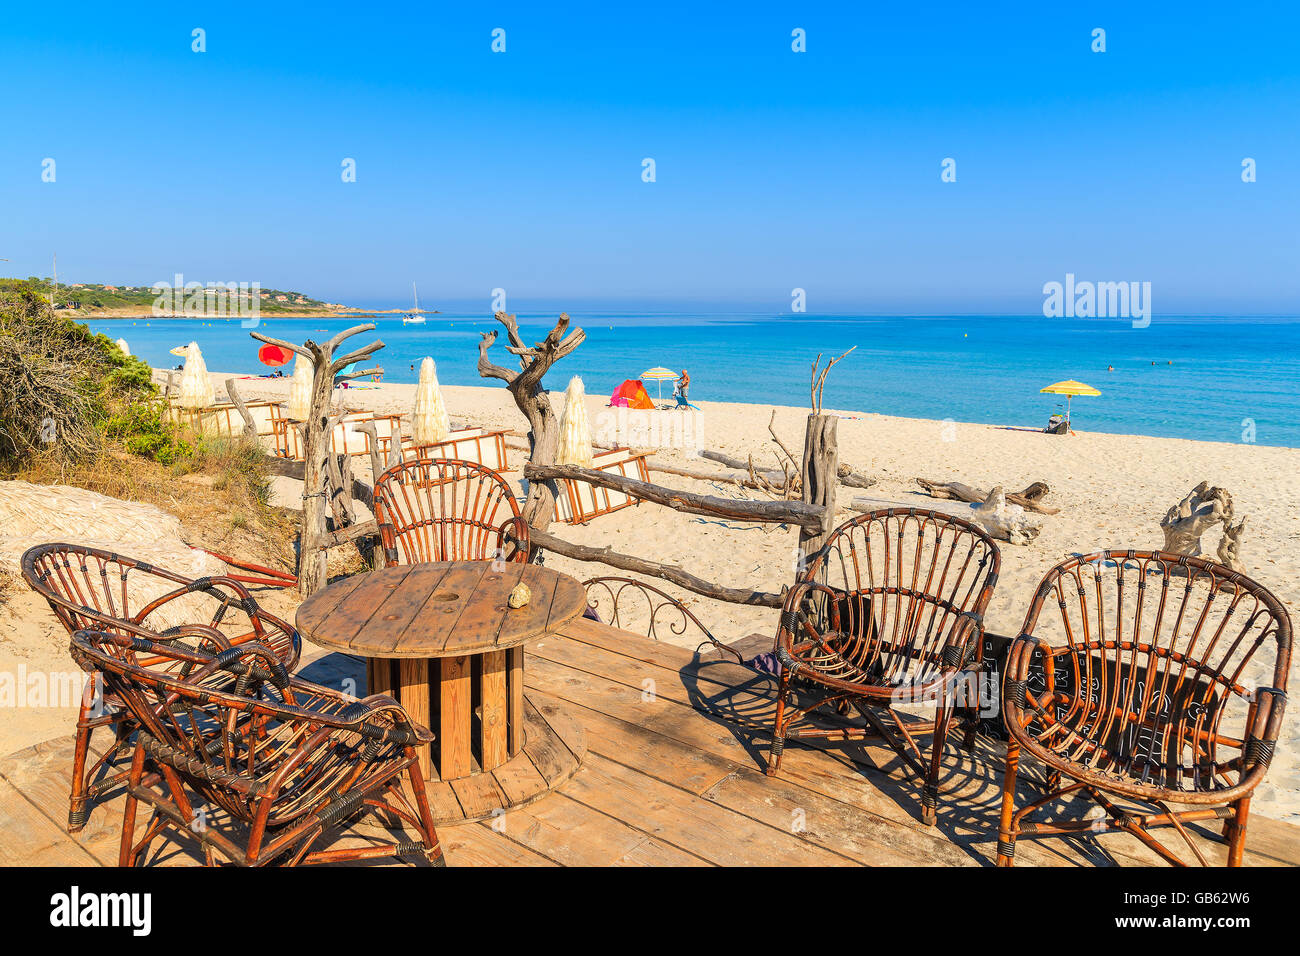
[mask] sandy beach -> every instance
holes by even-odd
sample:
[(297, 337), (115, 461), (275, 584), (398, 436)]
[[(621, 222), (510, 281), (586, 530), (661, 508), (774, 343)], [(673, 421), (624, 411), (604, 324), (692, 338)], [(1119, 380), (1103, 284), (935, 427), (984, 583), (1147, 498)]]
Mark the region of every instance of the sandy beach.
[[(841, 461), (878, 480), (870, 490), (840, 488), (840, 521), (852, 516), (846, 506), (856, 494), (929, 508), (935, 501), (919, 492), (915, 477), (1019, 489), (1039, 480), (1051, 486), (1046, 503), (1062, 510), (1045, 518), (1041, 535), (1026, 547), (1001, 542), (1002, 574), (986, 617), (989, 631), (1017, 634), (1027, 605), (1044, 572), (1066, 556), (1111, 547), (1158, 548), (1162, 542), (1159, 518), (1197, 483), (1207, 480), (1232, 492), (1238, 514), (1251, 516), (1242, 556), (1248, 573), (1274, 591), (1295, 619), (1300, 619), (1300, 495), (1300, 449), (1087, 433), (1059, 437), (1017, 429), (844, 412), (838, 426)], [(644, 503), (578, 526), (553, 525), (551, 530), (572, 541), (652, 558), (724, 585), (777, 591), (791, 580), (797, 535), (793, 528), (748, 525), (686, 515)], [(696, 456), (696, 445), (775, 465), (766, 424), (775, 408), (775, 429), (790, 447), (801, 444), (806, 408), (700, 402), (699, 435), (687, 447), (654, 448), (653, 460), (696, 468), (716, 466)], [(19, 588), (0, 612), (0, 669), (68, 666), (63, 629)], [(1300, 709), (1292, 709), (1268, 780), (1256, 795), (1255, 810), (1263, 815), (1300, 822)], [(516, 430), (522, 437), (526, 424), (504, 387), (443, 387), (452, 422)], [(657, 582), (680, 597), (723, 641), (774, 633), (775, 611), (707, 600)], [(72, 711), (30, 710), (0, 728), (0, 753), (64, 733)], [(363, 383), (340, 397), (349, 409), (410, 413), (414, 385)], [(287, 399), (289, 379), (237, 378), (244, 399)], [(655, 482), (702, 493), (737, 497), (738, 487), (657, 473)], [(617, 571), (548, 554), (547, 565), (583, 578)], [(588, 410), (597, 442), (610, 417), (607, 396), (589, 395)], [(276, 503), (294, 508), (297, 482), (277, 479)], [(508, 479), (519, 490), (525, 452), (511, 448)], [(272, 608), (291, 619), (295, 598), (292, 593), (271, 597)], [(655, 412), (671, 436), (675, 412)], [(229, 375), (212, 374), (220, 394)], [(552, 393), (558, 413), (564, 396)]]

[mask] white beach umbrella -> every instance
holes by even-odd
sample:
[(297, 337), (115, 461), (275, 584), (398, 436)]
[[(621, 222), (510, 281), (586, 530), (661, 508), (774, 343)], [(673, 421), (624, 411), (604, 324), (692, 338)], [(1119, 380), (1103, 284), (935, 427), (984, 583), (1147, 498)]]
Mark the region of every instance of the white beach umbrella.
[(131, 353), (127, 341), (123, 338), (118, 338), (115, 344), (125, 356), (130, 357)]
[(186, 348), (186, 359), (180, 382), (180, 405), (185, 408), (198, 409), (206, 408), (215, 404), (215, 390), (207, 371), (206, 366), (197, 343), (191, 342)]
[(430, 445), (444, 440), (450, 432), (450, 422), (437, 379), (435, 364), (431, 357), (425, 357), (421, 364), (413, 414), (413, 438), (416, 445)]
[(288, 418), (297, 421), (305, 421), (309, 415), (314, 375), (313, 364), (304, 356), (298, 353), (291, 379), (288, 412)]
[(591, 468), (593, 464), (592, 444), (588, 414), (585, 403), (585, 390), (581, 378), (574, 376), (567, 387), (565, 403), (560, 422), (559, 450), (557, 458), (558, 464), (568, 464)]

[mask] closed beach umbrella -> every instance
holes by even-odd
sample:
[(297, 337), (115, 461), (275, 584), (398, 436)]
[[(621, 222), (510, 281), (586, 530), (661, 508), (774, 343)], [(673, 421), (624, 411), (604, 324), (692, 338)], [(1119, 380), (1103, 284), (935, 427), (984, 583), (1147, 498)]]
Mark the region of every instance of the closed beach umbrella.
[(180, 405), (185, 408), (200, 409), (212, 406), (215, 402), (215, 391), (207, 371), (206, 366), (198, 346), (192, 342), (186, 348), (186, 359), (180, 382)]
[(1065, 380), (1040, 389), (1040, 393), (1056, 394), (1067, 396), (1067, 409), (1066, 422), (1070, 422), (1070, 404), (1073, 396), (1100, 396), (1100, 391), (1086, 384), (1073, 380)]
[(592, 447), (589, 420), (585, 402), (585, 390), (581, 379), (575, 375), (571, 380), (566, 391), (565, 403), (560, 421), (559, 446), (557, 460), (559, 464), (575, 465), (590, 468), (593, 464)]
[(674, 380), (679, 377), (677, 373), (670, 369), (663, 367), (654, 367), (643, 372), (640, 377), (643, 380), (652, 380), (658, 382), (658, 397), (662, 399), (662, 382), (668, 380)]
[(416, 445), (430, 445), (443, 441), (450, 432), (450, 423), (437, 378), (435, 364), (431, 357), (425, 357), (421, 364), (413, 414), (413, 438)]
[(127, 341), (123, 338), (118, 338), (115, 343), (118, 348), (125, 356), (130, 357), (131, 353)]
[(309, 415), (314, 375), (313, 364), (305, 357), (298, 354), (293, 372), (290, 387), (288, 414), (289, 419), (297, 421), (305, 421)]

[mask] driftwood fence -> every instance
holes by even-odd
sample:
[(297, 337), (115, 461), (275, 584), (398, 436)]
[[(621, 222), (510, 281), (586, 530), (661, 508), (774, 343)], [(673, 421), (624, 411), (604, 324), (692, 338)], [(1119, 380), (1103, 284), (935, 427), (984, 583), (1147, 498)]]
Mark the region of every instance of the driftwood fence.
[[(812, 411), (807, 420), (804, 446), (795, 476), (784, 462), (782, 471), (761, 477), (750, 464), (749, 479), (739, 478), (733, 483), (771, 490), (778, 474), (784, 474), (783, 490), (800, 498), (771, 500), (732, 499), (693, 493), (586, 468), (557, 464), (558, 417), (541, 382), (547, 370), (585, 341), (582, 329), (569, 330), (569, 317), (564, 313), (541, 342), (526, 345), (514, 316), (499, 312), (495, 316), (507, 332), (507, 351), (519, 361), (518, 371), (495, 364), (488, 354), (499, 332), (484, 333), (479, 346), (479, 375), (504, 381), (529, 424), (527, 466), (528, 492), (523, 511), (537, 559), (543, 550), (665, 580), (702, 596), (733, 603), (779, 608), (783, 597), (778, 593), (731, 587), (704, 580), (680, 567), (567, 541), (549, 532), (561, 480), (583, 481), (684, 513), (735, 521), (788, 525), (798, 529), (798, 547), (805, 560), (822, 547), (834, 524), (835, 491), (842, 477), (855, 484), (870, 481), (839, 467), (835, 417), (822, 413), (821, 400), (826, 374), (837, 360), (813, 363)], [(354, 520), (353, 501), (372, 506), (373, 487), (351, 476), (350, 456), (330, 453), (330, 433), (347, 410), (333, 406), (334, 385), (341, 380), (371, 374), (374, 370), (342, 374), (342, 369), (384, 347), (378, 341), (335, 359), (334, 352), (350, 336), (375, 329), (371, 323), (343, 331), (322, 345), (309, 340), (303, 346), (251, 333), (256, 340), (288, 348), (312, 361), (314, 381), (308, 420), (292, 423), (301, 433), (305, 462), (280, 464), (285, 473), (303, 478), (304, 517), (299, 544), (299, 591), (305, 596), (325, 585), (327, 553), (332, 548), (353, 542), (369, 560), (373, 558), (376, 522)], [(358, 430), (369, 431), (372, 474), (376, 477), (403, 458), (398, 434), (384, 457), (372, 423), (361, 423)], [(255, 424), (233, 380), (226, 383), (230, 400), (239, 408), (247, 433), (255, 435)], [(772, 434), (791, 463), (795, 456)], [(689, 477), (708, 477), (678, 470)]]

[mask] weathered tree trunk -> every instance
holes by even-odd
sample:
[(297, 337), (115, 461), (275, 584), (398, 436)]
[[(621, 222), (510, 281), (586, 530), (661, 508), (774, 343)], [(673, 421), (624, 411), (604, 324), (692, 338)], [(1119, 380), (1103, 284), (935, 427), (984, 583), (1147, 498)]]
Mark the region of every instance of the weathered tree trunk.
[(813, 413), (808, 416), (801, 465), (801, 500), (807, 504), (822, 507), (821, 519), (819, 528), (800, 527), (799, 547), (804, 563), (808, 562), (823, 547), (833, 530), (839, 469), (837, 433), (837, 417), (829, 414)]
[(256, 424), (241, 395), (234, 378), (226, 379), (225, 385), (228, 397), (238, 410), (244, 422), (244, 435), (256, 443), (258, 439)]
[[(479, 346), (478, 371), (483, 378), (496, 378), (505, 382), (520, 410), (529, 422), (529, 448), (530, 462), (537, 465), (552, 465), (556, 461), (559, 431), (558, 420), (542, 382), (544, 376), (554, 363), (576, 349), (585, 339), (585, 332), (580, 328), (566, 334), (570, 319), (564, 312), (543, 341), (529, 347), (523, 341), (514, 315), (497, 312), (495, 318), (505, 327), (509, 342), (506, 350), (520, 359), (520, 371), (515, 371), (495, 365), (487, 356), (488, 349), (496, 340), (498, 331), (483, 333)], [(543, 529), (554, 519), (556, 498), (560, 490), (553, 479), (530, 481), (526, 502), (522, 510), (525, 521), (533, 528)]]
[(330, 434), (337, 420), (331, 409), (334, 387), (337, 382), (377, 373), (377, 368), (343, 374), (342, 370), (384, 347), (380, 340), (335, 359), (334, 352), (345, 340), (355, 334), (373, 330), (375, 324), (368, 323), (344, 330), (321, 345), (309, 339), (301, 346), (254, 332), (249, 334), (256, 340), (287, 348), (309, 359), (313, 367), (313, 385), (308, 419), (300, 424), (304, 457), (303, 521), (299, 544), (299, 591), (305, 598), (326, 584), (327, 550), (338, 543), (327, 529), (327, 513), (330, 507), (329, 457), (331, 453)]
[(823, 528), (823, 508), (794, 501), (760, 501), (709, 496), (649, 483), (619, 475), (571, 465), (539, 465), (529, 462), (524, 469), (524, 474), (531, 481), (563, 479), (583, 481), (596, 486), (622, 492), (634, 498), (651, 502), (685, 513), (742, 521), (779, 522), (796, 524), (814, 534)]

